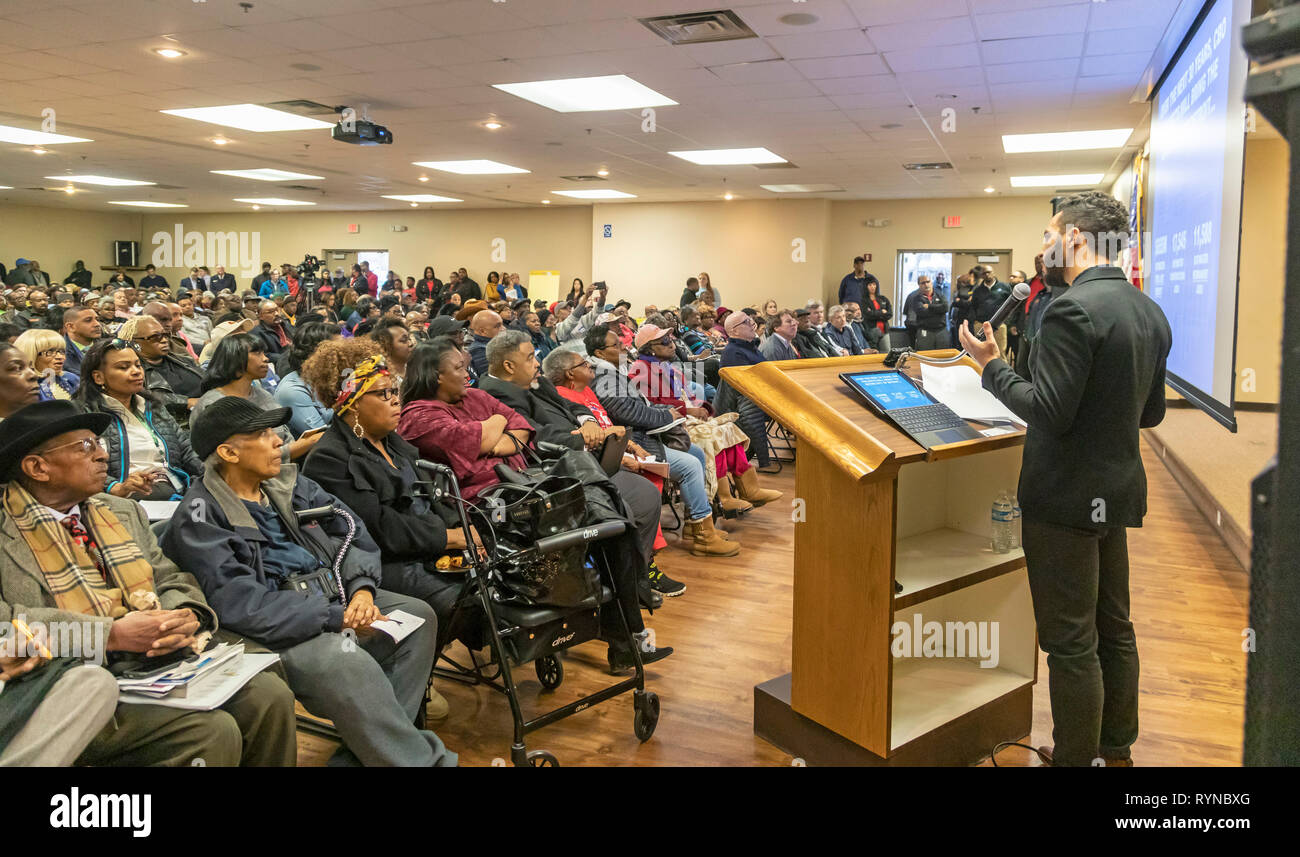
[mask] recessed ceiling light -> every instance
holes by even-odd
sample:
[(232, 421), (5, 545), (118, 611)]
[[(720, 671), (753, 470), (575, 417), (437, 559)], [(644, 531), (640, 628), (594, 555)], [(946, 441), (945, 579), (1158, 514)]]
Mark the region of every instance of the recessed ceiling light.
[(186, 55), (186, 52), (182, 50), (171, 48), (157, 48), (152, 51), (161, 57), (172, 59), (182, 57)]
[(414, 208), (418, 208), (419, 204), (419, 203), (415, 202), (411, 202), (409, 205)]
[(256, 210), (260, 210), (260, 205), (254, 204), (253, 206), (252, 204), (252, 209), (256, 211)]
[(734, 196), (731, 192), (727, 192), (723, 194), (723, 199), (727, 201), (731, 201), (734, 197)]
[(473, 160), (442, 161), (434, 162), (413, 162), (415, 165), (447, 172), (465, 175), (518, 174), (528, 173), (531, 171), (490, 160), (477, 159)]
[(259, 205), (282, 206), (312, 206), (317, 203), (313, 202), (278, 198), (234, 198), (233, 201), (254, 204), (256, 208)]
[(0, 185), (0, 190), (14, 189), (13, 188), (12, 186), (4, 186)]
[(33, 154), (42, 155), (47, 154), (48, 150), (38, 146), (30, 150)]
[(503, 127), (502, 123), (494, 120), (490, 120), (482, 123), (482, 127), (488, 130), (497, 130)]
[(539, 202), (544, 205), (550, 205), (552, 201), (548, 199), (543, 199)]
[(631, 194), (616, 190), (608, 189), (591, 189), (589, 190), (566, 190), (550, 191), (553, 194), (580, 199), (613, 199), (636, 198), (636, 195)]
[(603, 76), (492, 85), (496, 88), (559, 112), (577, 112), (615, 110), (677, 105), (676, 102), (624, 75)]
[(88, 139), (25, 129), (12, 126), (0, 125), (0, 142), (22, 145), (43, 145), (86, 142), (93, 142)]
[(1053, 187), (1062, 188), (1092, 186), (1097, 184), (1102, 180), (1104, 173), (1088, 174), (1045, 175), (1035, 176), (1010, 176), (1010, 183), (1012, 187), (1020, 188), (1033, 187)]
[(610, 172), (607, 168), (602, 168), (598, 169), (596, 173), (598, 176), (605, 177), (609, 176)]
[(1104, 130), (1003, 135), (1002, 139), (1005, 153), (1019, 153), (1122, 148), (1132, 133), (1133, 128), (1105, 129)]
[(76, 193), (76, 188), (72, 185), (68, 185), (63, 189), (66, 194), (71, 195)]
[(188, 205), (153, 201), (141, 200), (120, 200), (116, 201), (109, 201), (108, 204), (138, 207), (153, 208), (177, 208), (188, 207)]
[(298, 173), (270, 168), (256, 168), (258, 169), (235, 170), (210, 170), (211, 173), (236, 177), (266, 181), (281, 181), (303, 179), (322, 179), (322, 176)]
[(430, 177), (426, 176), (420, 176), (419, 178), (418, 176), (418, 181), (423, 182), (428, 182)]
[(684, 151), (670, 151), (669, 154), (699, 165), (736, 165), (788, 163), (785, 159), (765, 148), (749, 148)]
[(448, 197), (429, 194), (408, 194), (404, 195), (382, 195), (383, 198), (409, 202), (417, 204), (423, 202), (427, 203), (444, 202), (462, 202), (462, 199)]
[(223, 146), (228, 144), (231, 141), (221, 136), (211, 138), (211, 142), (216, 145)]
[(987, 186), (983, 189), (985, 193), (995, 193), (995, 187), (991, 186)]
[(844, 188), (831, 184), (774, 184), (772, 185), (760, 185), (762, 189), (777, 193), (801, 193), (824, 192), (842, 192)]
[(147, 181), (123, 179), (93, 175), (61, 175), (57, 176), (46, 176), (47, 179), (102, 186), (118, 187), (133, 186), (145, 186), (157, 184), (155, 182)]
[(252, 104), (234, 104), (213, 107), (172, 109), (159, 111), (167, 114), (252, 132), (266, 132), (323, 129), (333, 128), (332, 124), (296, 114)]

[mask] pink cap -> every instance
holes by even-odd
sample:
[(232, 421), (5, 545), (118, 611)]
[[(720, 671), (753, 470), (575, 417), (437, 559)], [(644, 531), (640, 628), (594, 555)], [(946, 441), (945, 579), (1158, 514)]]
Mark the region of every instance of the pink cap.
[(645, 324), (638, 329), (634, 338), (634, 345), (638, 350), (646, 344), (661, 337), (669, 331), (652, 324)]

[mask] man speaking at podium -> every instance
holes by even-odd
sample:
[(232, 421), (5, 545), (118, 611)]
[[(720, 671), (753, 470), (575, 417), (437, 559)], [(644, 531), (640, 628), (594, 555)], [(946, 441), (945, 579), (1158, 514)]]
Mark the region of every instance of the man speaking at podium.
[(1069, 766), (1095, 764), (1131, 765), (1130, 749), (1137, 737), (1139, 657), (1129, 611), (1129, 574), (1126, 527), (1139, 527), (1146, 510), (1146, 480), (1140, 454), (1138, 429), (1158, 425), (1165, 415), (1165, 362), (1171, 346), (1170, 324), (1154, 301), (1130, 284), (1111, 260), (1127, 237), (1128, 211), (1117, 199), (1098, 191), (1069, 196), (1048, 223), (1043, 246), (1046, 281), (1057, 294), (1041, 321), (1040, 335), (1029, 357), (1029, 379), (1022, 378), (1002, 359), (989, 324), (984, 322), (982, 342), (965, 322), (959, 333), (963, 348), (983, 369), (982, 385), (1028, 423), (1018, 494), (1023, 516), (1023, 541), (1040, 645), (1047, 654), (1054, 748), (1042, 751), (1052, 765)]

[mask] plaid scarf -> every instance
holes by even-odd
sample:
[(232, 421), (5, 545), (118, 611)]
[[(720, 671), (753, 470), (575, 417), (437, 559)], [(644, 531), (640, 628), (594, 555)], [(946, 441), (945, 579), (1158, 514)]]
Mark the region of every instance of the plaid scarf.
[(36, 501), (16, 480), (8, 484), (3, 495), (3, 506), (34, 555), (37, 566), (56, 602), (58, 609), (76, 613), (119, 618), (132, 609), (128, 599), (140, 592), (154, 593), (153, 569), (125, 527), (103, 502), (90, 497), (79, 507), (83, 524), (96, 542), (105, 565), (102, 576), (86, 550), (76, 543), (45, 506)]

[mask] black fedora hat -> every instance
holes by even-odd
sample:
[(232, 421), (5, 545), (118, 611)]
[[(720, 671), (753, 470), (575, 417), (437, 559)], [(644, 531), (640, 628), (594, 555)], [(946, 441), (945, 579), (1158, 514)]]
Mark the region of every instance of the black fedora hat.
[(10, 482), (17, 473), (21, 459), (33, 449), (57, 435), (80, 429), (90, 430), (97, 436), (103, 433), (114, 419), (109, 413), (84, 413), (73, 402), (62, 400), (50, 400), (31, 404), (16, 411), (0, 423), (0, 481)]

